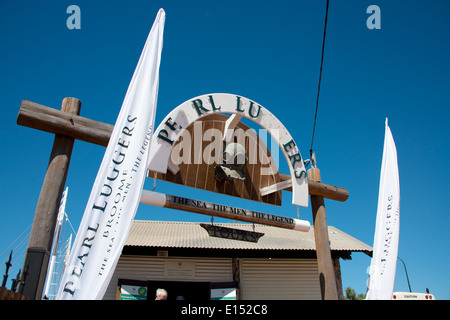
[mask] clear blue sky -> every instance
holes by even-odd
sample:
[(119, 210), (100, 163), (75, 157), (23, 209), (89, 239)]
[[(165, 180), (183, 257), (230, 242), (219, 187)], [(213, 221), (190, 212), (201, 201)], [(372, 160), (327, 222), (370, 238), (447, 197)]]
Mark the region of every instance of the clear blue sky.
[[(166, 10), (166, 19), (160, 77), (160, 87), (156, 120), (158, 124), (174, 108), (184, 101), (202, 94), (218, 92), (238, 94), (258, 102), (276, 115), (291, 133), (305, 158), (309, 157), (319, 71), (326, 1), (247, 0), (243, 1), (81, 1), (32, 1), (2, 0), (0, 4), (0, 103), (2, 110), (1, 169), (0, 199), (2, 206), (0, 217), (0, 253), (31, 224), (53, 142), (53, 135), (17, 125), (16, 121), (21, 101), (25, 99), (58, 109), (64, 97), (71, 96), (82, 100), (81, 116), (114, 124), (146, 38), (159, 8)], [(401, 212), (399, 256), (405, 261), (413, 291), (422, 292), (427, 288), (439, 299), (450, 299), (449, 254), (448, 229), (450, 225), (448, 205), (449, 109), (450, 4), (444, 0), (418, 1), (332, 0), (330, 6), (321, 93), (314, 146), (323, 182), (347, 188), (351, 197), (345, 202), (326, 201), (328, 223), (368, 244), (373, 245), (385, 122), (387, 116), (397, 146), (401, 194)], [(73, 151), (67, 183), (69, 194), (66, 210), (74, 227), (78, 227), (105, 148), (77, 141)], [(354, 253), (351, 261), (341, 261), (344, 287), (351, 286), (358, 293), (365, 293), (370, 258), (361, 253)], [(210, 217), (141, 205), (136, 219), (208, 221)], [(291, 205), (291, 194), (286, 192), (281, 209), (239, 201), (235, 205), (296, 218), (296, 207)], [(222, 203), (231, 200), (158, 182), (157, 191), (189, 196)], [(81, 30), (68, 30), (66, 8), (73, 3), (81, 8)], [(374, 3), (381, 8), (381, 30), (368, 30), (366, 8)], [(403, 266), (398, 262), (395, 291), (409, 291)], [(301, 208), (300, 217), (312, 221), (310, 208)], [(153, 180), (148, 179), (145, 189), (152, 189)], [(1, 276), (5, 256), (1, 256)], [(282, 163), (281, 172), (288, 172)]]

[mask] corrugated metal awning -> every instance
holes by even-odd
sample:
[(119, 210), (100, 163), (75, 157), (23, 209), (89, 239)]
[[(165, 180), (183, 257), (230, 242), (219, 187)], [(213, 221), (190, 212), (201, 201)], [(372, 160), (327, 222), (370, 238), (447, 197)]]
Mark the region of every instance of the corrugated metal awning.
[[(215, 226), (221, 226), (231, 228), (264, 233), (257, 243), (244, 241), (240, 241), (215, 237), (210, 237), (205, 229), (199, 223), (191, 222), (150, 221), (134, 220), (124, 246), (159, 247), (211, 249), (233, 249), (256, 250), (315, 250), (314, 232), (313, 227), (307, 232), (301, 232), (292, 230), (257, 224), (254, 231), (253, 224), (241, 223), (214, 223)], [(372, 248), (355, 238), (343, 232), (336, 228), (330, 226), (328, 227), (331, 250), (336, 251), (365, 252), (371, 252)]]

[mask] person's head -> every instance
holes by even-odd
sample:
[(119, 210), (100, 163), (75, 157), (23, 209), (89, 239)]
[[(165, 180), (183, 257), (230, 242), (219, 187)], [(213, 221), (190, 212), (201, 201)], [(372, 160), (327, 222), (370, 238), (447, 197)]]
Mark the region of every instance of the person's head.
[(167, 295), (168, 297), (167, 291), (161, 288), (160, 288), (156, 290), (156, 296), (155, 300), (167, 300)]

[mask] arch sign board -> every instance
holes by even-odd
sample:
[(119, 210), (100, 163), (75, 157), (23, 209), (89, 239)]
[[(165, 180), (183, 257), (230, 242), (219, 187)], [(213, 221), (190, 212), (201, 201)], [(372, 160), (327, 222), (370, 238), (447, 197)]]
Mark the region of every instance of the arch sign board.
[[(230, 123), (234, 120), (238, 121), (241, 117), (245, 117), (253, 121), (269, 132), (280, 148), (289, 166), (293, 193), (292, 203), (296, 205), (308, 207), (308, 182), (303, 160), (299, 150), (294, 140), (282, 123), (267, 109), (255, 102), (247, 98), (233, 94), (219, 93), (201, 95), (191, 99), (183, 103), (171, 111), (155, 131), (153, 135), (148, 164), (147, 169), (161, 173), (166, 173), (169, 163), (170, 156), (172, 148), (185, 129), (191, 124), (202, 117), (217, 113), (232, 114)], [(271, 134), (273, 130), (278, 130), (277, 134)]]

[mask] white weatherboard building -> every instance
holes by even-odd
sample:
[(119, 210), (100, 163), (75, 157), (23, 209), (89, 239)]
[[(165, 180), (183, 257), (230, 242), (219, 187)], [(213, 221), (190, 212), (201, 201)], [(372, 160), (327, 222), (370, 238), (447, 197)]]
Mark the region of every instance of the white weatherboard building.
[[(117, 266), (104, 298), (108, 300), (121, 299), (145, 299), (154, 300), (157, 287), (167, 289), (169, 300), (183, 299), (188, 300), (230, 299), (249, 300), (267, 299), (294, 300), (316, 300), (321, 298), (313, 226), (309, 232), (302, 232), (263, 225), (256, 225), (244, 223), (215, 224), (216, 235), (212, 236), (197, 222), (134, 221)], [(372, 251), (371, 247), (332, 226), (328, 228), (332, 256), (334, 263), (339, 295), (343, 300), (339, 258), (348, 259), (352, 252), (363, 252), (370, 255)], [(257, 242), (235, 240), (237, 233), (221, 227), (239, 229), (240, 234), (250, 240), (252, 232), (264, 233)]]

